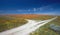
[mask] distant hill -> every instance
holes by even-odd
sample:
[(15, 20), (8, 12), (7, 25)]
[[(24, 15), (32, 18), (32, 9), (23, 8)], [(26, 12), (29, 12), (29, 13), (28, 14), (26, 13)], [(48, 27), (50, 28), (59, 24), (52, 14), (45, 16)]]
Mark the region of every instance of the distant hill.
[(43, 19), (41, 18), (45, 19), (44, 18), (46, 19), (47, 16), (47, 19), (53, 17), (52, 15), (48, 15), (38, 14), (9, 14), (7, 15), (2, 15), (5, 16), (13, 17), (20, 18), (27, 18), (30, 19), (39, 18)]

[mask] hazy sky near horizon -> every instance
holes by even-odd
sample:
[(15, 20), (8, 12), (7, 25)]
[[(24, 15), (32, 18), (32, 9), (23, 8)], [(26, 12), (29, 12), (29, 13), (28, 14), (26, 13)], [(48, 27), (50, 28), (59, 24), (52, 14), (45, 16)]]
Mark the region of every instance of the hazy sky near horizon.
[(60, 0), (0, 0), (0, 14), (49, 14), (56, 15), (60, 15)]

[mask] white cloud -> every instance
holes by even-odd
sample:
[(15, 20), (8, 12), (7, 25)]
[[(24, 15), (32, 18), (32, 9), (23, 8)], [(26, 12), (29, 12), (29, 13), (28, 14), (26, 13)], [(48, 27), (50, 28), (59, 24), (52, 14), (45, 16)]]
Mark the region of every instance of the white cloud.
[(52, 6), (48, 5), (49, 6), (44, 6), (37, 9), (40, 9), (40, 11), (47, 10), (53, 10), (54, 8)]
[(26, 11), (24, 10), (19, 10), (21, 9), (15, 11), (19, 12)]
[(38, 9), (35, 8), (32, 10), (36, 11)]
[(35, 8), (24, 10), (16, 10), (19, 12), (23, 12), (21, 11), (26, 12), (24, 11), (31, 12), (32, 11), (33, 12), (34, 11), (33, 15), (34, 14), (43, 14), (54, 15), (60, 15), (56, 12), (58, 11), (52, 11), (54, 10), (53, 6), (49, 5), (48, 6), (44, 6), (39, 8)]

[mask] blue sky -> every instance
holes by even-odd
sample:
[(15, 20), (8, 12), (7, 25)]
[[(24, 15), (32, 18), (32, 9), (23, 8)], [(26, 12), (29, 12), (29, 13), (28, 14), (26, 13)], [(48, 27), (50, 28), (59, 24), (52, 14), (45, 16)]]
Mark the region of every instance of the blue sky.
[(0, 14), (49, 14), (56, 15), (60, 15), (60, 0), (0, 0)]

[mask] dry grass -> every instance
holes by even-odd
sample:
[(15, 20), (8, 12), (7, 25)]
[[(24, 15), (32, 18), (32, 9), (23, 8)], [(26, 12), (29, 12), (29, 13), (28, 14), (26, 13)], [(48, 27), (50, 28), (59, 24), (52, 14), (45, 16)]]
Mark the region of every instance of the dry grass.
[(14, 28), (22, 25), (27, 23), (28, 22), (24, 19), (28, 19), (41, 20), (46, 20), (51, 18), (55, 16), (46, 15), (42, 15), (30, 14), (22, 14), (14, 15), (16, 14), (12, 15), (1, 15), (0, 18), (0, 32)]

